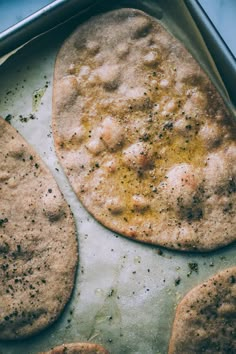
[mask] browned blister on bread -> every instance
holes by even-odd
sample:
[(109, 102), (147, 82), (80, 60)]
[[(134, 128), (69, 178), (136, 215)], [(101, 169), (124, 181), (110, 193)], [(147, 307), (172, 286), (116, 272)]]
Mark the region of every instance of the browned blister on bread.
[(236, 352), (236, 267), (232, 267), (217, 274), (204, 283), (192, 289), (183, 299), (180, 303), (177, 308), (171, 336), (168, 354), (199, 354), (203, 353), (212, 354), (227, 354)]
[(154, 19), (140, 11), (131, 9), (120, 9), (94, 17), (79, 26), (70, 38), (66, 40), (58, 54), (55, 68), (53, 102), (53, 129), (56, 152), (75, 192), (84, 205), (95, 218), (109, 228), (133, 239), (174, 249), (208, 251), (235, 242), (236, 198), (236, 158), (235, 127), (230, 115), (217, 91), (201, 68), (180, 42), (170, 34)]
[(0, 289), (0, 340), (16, 339), (30, 336), (40, 331), (53, 322), (59, 316), (70, 296), (73, 288), (77, 259), (77, 246), (75, 225), (72, 214), (57, 185), (55, 180), (41, 159), (13, 127), (0, 118), (0, 276), (1, 280)]

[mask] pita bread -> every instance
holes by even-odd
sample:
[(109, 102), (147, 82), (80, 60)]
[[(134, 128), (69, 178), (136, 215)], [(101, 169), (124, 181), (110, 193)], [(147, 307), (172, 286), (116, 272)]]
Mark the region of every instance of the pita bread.
[(236, 352), (236, 267), (234, 267), (223, 271), (214, 276), (204, 283), (191, 290), (183, 299), (177, 307), (168, 354), (198, 354), (202, 353), (213, 354), (227, 354)]
[(208, 251), (235, 242), (236, 200), (236, 158), (235, 127), (223, 102), (208, 78), (187, 50), (154, 19), (140, 11), (131, 9), (121, 9), (96, 16), (81, 25), (63, 45), (57, 57), (55, 68), (53, 102), (53, 129), (56, 152), (74, 190), (78, 197), (93, 216), (108, 228), (136, 240), (175, 249)]
[(38, 332), (56, 320), (63, 309), (71, 294), (73, 286), (77, 261), (77, 247), (75, 226), (72, 214), (59, 189), (53, 177), (40, 158), (13, 127), (0, 118), (0, 272), (1, 276), (0, 293), (0, 339), (6, 340), (26, 337)]
[(40, 354), (109, 354), (108, 351), (101, 346), (97, 344), (89, 343), (72, 343), (68, 344), (65, 344), (58, 346), (47, 352)]

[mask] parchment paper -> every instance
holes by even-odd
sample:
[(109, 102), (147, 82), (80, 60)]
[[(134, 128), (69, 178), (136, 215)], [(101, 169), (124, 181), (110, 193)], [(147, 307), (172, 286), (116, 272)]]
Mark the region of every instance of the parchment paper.
[[(235, 264), (236, 244), (218, 251), (204, 254), (185, 253), (172, 251), (142, 244), (129, 240), (106, 229), (92, 218), (76, 198), (58, 163), (54, 150), (51, 129), (51, 104), (53, 71), (56, 54), (63, 41), (76, 25), (75, 20), (27, 44), (0, 66), (0, 115), (10, 120), (12, 124), (39, 153), (54, 175), (75, 216), (78, 231), (79, 249), (79, 266), (76, 279), (76, 286), (71, 300), (59, 320), (49, 328), (35, 337), (17, 342), (0, 342), (0, 354), (27, 354), (49, 349), (64, 342), (89, 341), (103, 344), (111, 353), (146, 354), (166, 354), (176, 306), (186, 292), (218, 271)], [(206, 70), (227, 101), (227, 94), (203, 42), (182, 1), (159, 0), (161, 1), (116, 1), (116, 7), (136, 7), (142, 9), (158, 18), (174, 35), (181, 39)], [(76, 19), (77, 24), (90, 15), (86, 14)], [(192, 263), (197, 263), (197, 272), (190, 269)], [(106, 10), (100, 6), (99, 11)]]

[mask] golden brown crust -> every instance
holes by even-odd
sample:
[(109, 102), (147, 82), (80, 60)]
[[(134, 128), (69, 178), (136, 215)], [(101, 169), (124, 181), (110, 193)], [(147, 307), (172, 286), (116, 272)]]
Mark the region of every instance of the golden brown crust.
[(207, 281), (191, 290), (183, 299), (180, 303), (177, 308), (171, 336), (168, 354), (198, 354), (202, 353), (213, 354), (227, 354), (236, 352), (236, 266), (223, 271), (212, 277)]
[(71, 343), (69, 344), (64, 344), (56, 347), (47, 352), (39, 353), (42, 354), (109, 354), (109, 353), (105, 348), (98, 344), (90, 343)]
[(53, 322), (59, 316), (71, 294), (73, 287), (77, 261), (77, 248), (75, 224), (70, 208), (64, 199), (53, 177), (40, 158), (13, 127), (0, 118), (0, 276), (1, 280), (0, 289), (0, 339), (6, 340), (22, 338), (35, 334)]
[(95, 218), (109, 228), (133, 239), (176, 249), (208, 251), (235, 242), (236, 200), (236, 156), (235, 129), (223, 102), (208, 78), (186, 49), (156, 21), (142, 12), (131, 9), (120, 9), (93, 18), (81, 25), (63, 45), (58, 55), (55, 68), (53, 100), (53, 130), (56, 152), (74, 190), (84, 205)]

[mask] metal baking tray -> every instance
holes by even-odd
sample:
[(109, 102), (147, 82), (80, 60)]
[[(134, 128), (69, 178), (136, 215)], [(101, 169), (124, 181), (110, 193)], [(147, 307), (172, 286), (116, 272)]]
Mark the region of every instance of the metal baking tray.
[(185, 0), (186, 5), (188, 8), (193, 18), (201, 33), (214, 61), (227, 89), (227, 90), (232, 102), (233, 102), (236, 107), (235, 81), (236, 83), (236, 61), (235, 57), (225, 42), (204, 10), (200, 4), (198, 0)]
[[(51, 3), (0, 33), (0, 56), (1, 56), (16, 48), (35, 37), (42, 34), (63, 23), (68, 21), (83, 11), (85, 11), (90, 7), (105, 1), (100, 0), (56, 0)], [(236, 61), (234, 56), (200, 4), (198, 0), (184, 0), (184, 1), (198, 28), (201, 33), (225, 85), (232, 102), (236, 107), (236, 101), (234, 83), (236, 80)]]
[[(8, 119), (11, 123), (37, 151), (51, 170), (74, 214), (78, 231), (79, 251), (79, 264), (73, 296), (58, 320), (46, 330), (31, 338), (20, 341), (0, 341), (0, 354), (31, 354), (48, 349), (64, 342), (89, 341), (100, 343), (114, 354), (166, 354), (176, 306), (186, 292), (220, 270), (235, 265), (236, 243), (217, 251), (203, 254), (199, 253), (184, 253), (138, 243), (107, 230), (92, 217), (82, 206), (74, 194), (59, 164), (54, 151), (51, 128), (51, 106), (53, 71), (56, 55), (63, 41), (77, 25), (96, 13), (119, 7), (129, 7), (138, 8), (157, 18), (171, 32), (185, 44), (207, 72), (231, 108), (231, 104), (220, 75), (196, 25), (184, 1), (177, 1), (173, 7), (173, 0), (119, 0), (115, 2), (99, 1), (92, 5), (89, 0), (87, 12), (85, 7), (78, 9), (79, 13), (69, 20), (31, 41), (21, 48), (0, 66), (1, 85), (0, 90), (0, 114)], [(85, 6), (87, 1), (82, 2)]]
[(51, 3), (39, 9), (35, 12), (27, 17), (6, 29), (0, 33), (0, 56), (1, 56), (22, 45), (33, 38), (61, 24), (65, 21), (67, 21), (77, 13), (80, 13), (95, 2), (91, 0), (56, 0)]

